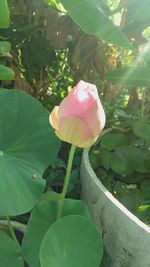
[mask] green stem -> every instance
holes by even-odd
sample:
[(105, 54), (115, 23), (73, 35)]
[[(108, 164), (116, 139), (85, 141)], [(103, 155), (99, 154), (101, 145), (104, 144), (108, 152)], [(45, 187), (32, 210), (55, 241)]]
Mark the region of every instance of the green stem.
[(72, 145), (70, 150), (69, 155), (68, 161), (66, 174), (64, 182), (63, 188), (60, 199), (58, 209), (57, 216), (57, 220), (61, 217), (63, 209), (65, 198), (67, 192), (69, 181), (71, 171), (73, 160), (74, 155), (76, 147), (77, 146)]
[[(19, 222), (12, 220), (14, 221), (10, 221), (11, 225), (13, 228), (14, 229), (24, 234), (26, 229), (26, 225)], [(1, 225), (6, 227), (7, 226), (8, 228), (8, 221), (6, 220), (0, 220), (0, 227)]]
[(6, 218), (8, 223), (8, 227), (12, 237), (19, 247), (20, 247), (20, 245), (18, 239), (16, 237), (15, 232), (11, 224), (10, 218), (7, 216)]

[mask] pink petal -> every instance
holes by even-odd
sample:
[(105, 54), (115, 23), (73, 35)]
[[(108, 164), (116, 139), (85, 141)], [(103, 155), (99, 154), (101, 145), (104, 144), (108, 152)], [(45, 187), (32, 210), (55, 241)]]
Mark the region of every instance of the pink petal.
[(87, 83), (83, 81), (80, 81), (77, 85), (77, 86), (73, 88), (67, 97), (61, 102), (58, 115), (61, 120), (61, 117), (71, 116), (80, 117), (83, 112), (91, 105), (92, 105), (94, 101), (98, 99), (98, 95), (96, 86), (92, 84)]
[(93, 134), (93, 136), (98, 136), (101, 132), (104, 127), (105, 123), (105, 114), (102, 106), (100, 102), (100, 100), (97, 100), (99, 101), (95, 101), (84, 113), (83, 112), (81, 117), (83, 121), (84, 121), (88, 124), (90, 129)]

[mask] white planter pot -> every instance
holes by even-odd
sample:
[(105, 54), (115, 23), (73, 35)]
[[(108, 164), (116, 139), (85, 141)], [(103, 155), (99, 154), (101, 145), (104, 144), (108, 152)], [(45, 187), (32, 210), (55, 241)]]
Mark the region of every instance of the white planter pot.
[(82, 198), (87, 204), (94, 221), (98, 227), (102, 229), (105, 247), (115, 267), (150, 267), (150, 228), (142, 222), (122, 205), (119, 201), (115, 199), (112, 195), (102, 184), (95, 174), (89, 162), (88, 149), (85, 149), (83, 153), (81, 168), (82, 194)]

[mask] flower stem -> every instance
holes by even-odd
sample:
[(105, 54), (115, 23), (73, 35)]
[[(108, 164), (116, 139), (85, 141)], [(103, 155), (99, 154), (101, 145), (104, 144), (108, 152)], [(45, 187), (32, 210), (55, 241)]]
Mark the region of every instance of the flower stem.
[(10, 218), (7, 216), (6, 218), (8, 223), (8, 227), (12, 237), (19, 247), (20, 247), (20, 245), (18, 239), (16, 237), (15, 232), (11, 224)]
[[(14, 229), (24, 234), (27, 226), (26, 225), (21, 223), (17, 221), (13, 221), (15, 220), (11, 221), (10, 220), (11, 225), (13, 228)], [(0, 220), (0, 226), (8, 226), (8, 220)]]
[(69, 181), (71, 171), (73, 160), (74, 155), (76, 147), (77, 146), (72, 145), (70, 150), (69, 155), (68, 161), (66, 174), (64, 182), (63, 188), (58, 206), (57, 219), (57, 220), (60, 219), (60, 218), (62, 214), (65, 198), (67, 192)]

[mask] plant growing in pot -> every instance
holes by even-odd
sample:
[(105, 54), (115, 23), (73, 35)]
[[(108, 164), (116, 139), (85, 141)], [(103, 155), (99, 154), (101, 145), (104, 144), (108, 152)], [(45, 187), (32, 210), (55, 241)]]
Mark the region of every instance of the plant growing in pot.
[[(149, 266), (150, 258), (148, 252), (148, 248), (150, 244), (150, 229), (148, 225), (150, 224), (150, 183), (149, 179), (150, 169), (150, 157), (149, 144), (150, 128), (148, 116), (143, 117), (139, 119), (135, 116), (123, 111), (118, 114), (117, 123), (112, 127), (103, 131), (98, 143), (89, 150), (85, 150), (83, 156), (81, 169), (82, 189), (82, 196), (89, 208), (97, 225), (102, 229), (105, 247), (113, 262), (115, 267), (128, 266), (136, 267)], [(118, 127), (118, 118), (120, 123)]]

